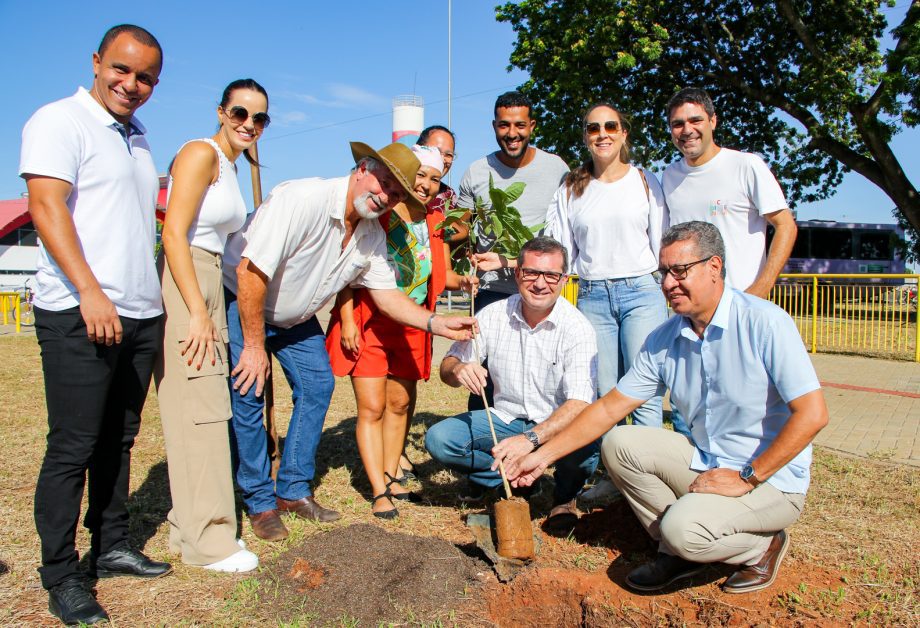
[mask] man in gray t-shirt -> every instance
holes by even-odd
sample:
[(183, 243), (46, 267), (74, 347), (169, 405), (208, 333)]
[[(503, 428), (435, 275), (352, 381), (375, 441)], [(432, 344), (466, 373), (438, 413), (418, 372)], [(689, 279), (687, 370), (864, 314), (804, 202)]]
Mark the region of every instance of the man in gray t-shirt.
[[(531, 117), (530, 101), (520, 92), (508, 92), (499, 96), (495, 103), (493, 126), (499, 150), (474, 162), (465, 173), (459, 185), (458, 207), (472, 209), (477, 198), (483, 200), (488, 208), (491, 204), (489, 197), (489, 180), (491, 176), (496, 187), (504, 189), (517, 181), (525, 184), (524, 194), (512, 204), (520, 213), (524, 225), (530, 227), (545, 224), (547, 211), (555, 193), (569, 169), (561, 158), (529, 145), (529, 139), (536, 123)], [(476, 301), (477, 310), (491, 303), (517, 293), (512, 269), (505, 267), (483, 273)], [(477, 241), (477, 253), (483, 253), (491, 247), (491, 241), (480, 237)]]

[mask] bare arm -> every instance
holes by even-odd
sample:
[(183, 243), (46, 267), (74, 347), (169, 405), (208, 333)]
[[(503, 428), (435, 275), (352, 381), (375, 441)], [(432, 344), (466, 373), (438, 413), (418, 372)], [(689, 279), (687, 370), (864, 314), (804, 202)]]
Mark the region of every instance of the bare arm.
[(215, 364), (214, 342), (218, 339), (218, 333), (208, 313), (206, 303), (200, 289), (192, 258), (188, 236), (189, 228), (198, 215), (202, 199), (208, 186), (213, 182), (218, 165), (217, 156), (213, 148), (202, 142), (192, 142), (181, 149), (172, 167), (173, 181), (162, 233), (162, 242), (169, 270), (190, 314), (188, 334), (183, 343), (182, 355), (187, 357), (187, 363), (200, 369), (206, 355), (211, 364)]
[(359, 350), (360, 340), (360, 333), (355, 322), (354, 311), (354, 293), (353, 289), (349, 287), (345, 287), (338, 294), (336, 298), (336, 306), (338, 309), (341, 322), (341, 344), (344, 350), (354, 353)]
[[(581, 400), (569, 399), (561, 405), (544, 421), (535, 426), (532, 431), (536, 434), (541, 445), (547, 442), (558, 434), (574, 420), (576, 416), (590, 404)], [(503, 461), (509, 474), (513, 474), (511, 469), (516, 469), (517, 462), (536, 448), (523, 434), (503, 439), (492, 450), (495, 461), (491, 470), (498, 470), (499, 462)]]
[[(822, 390), (815, 390), (791, 401), (788, 405), (792, 415), (776, 438), (751, 464), (754, 469), (756, 478), (761, 482), (765, 481), (799, 454), (828, 423), (828, 412)], [(690, 492), (719, 494), (729, 496), (740, 496), (753, 489), (753, 485), (741, 479), (738, 470), (719, 468), (707, 471), (699, 475), (690, 486)]]
[(86, 325), (88, 339), (92, 342), (109, 345), (121, 342), (123, 330), (115, 306), (101, 288), (85, 258), (67, 202), (72, 190), (72, 185), (66, 181), (50, 177), (27, 175), (26, 179), (29, 196), (29, 210), (37, 232), (43, 244), (60, 269), (78, 291), (81, 315)]
[(237, 299), (244, 344), (239, 360), (231, 374), (237, 378), (234, 387), (244, 396), (254, 383), (256, 395), (261, 395), (265, 381), (270, 371), (270, 364), (265, 347), (264, 305), (267, 291), (268, 277), (244, 256), (237, 268), (238, 290)]
[(787, 208), (764, 216), (767, 221), (774, 227), (775, 231), (764, 267), (755, 280), (753, 284), (746, 289), (748, 293), (766, 299), (789, 258), (796, 240), (797, 228), (793, 215)]
[(450, 266), (451, 255), (449, 245), (444, 242), (444, 255), (447, 262), (446, 279), (446, 288), (450, 290), (455, 290), (459, 289), (472, 294), (475, 286), (479, 284), (479, 280), (476, 276), (461, 275), (455, 272)]
[(413, 301), (400, 290), (394, 288), (390, 289), (369, 289), (370, 295), (381, 312), (393, 320), (407, 326), (428, 331), (430, 319), (430, 329), (432, 333), (454, 340), (466, 340), (471, 338), (471, 331), (475, 323), (475, 319), (471, 317), (447, 317), (433, 314)]
[(547, 467), (560, 458), (594, 441), (642, 404), (644, 400), (635, 399), (622, 394), (617, 389), (613, 389), (597, 401), (587, 407), (546, 443), (536, 450), (513, 464), (513, 470), (505, 467), (509, 478), (515, 486), (528, 486), (540, 478)]

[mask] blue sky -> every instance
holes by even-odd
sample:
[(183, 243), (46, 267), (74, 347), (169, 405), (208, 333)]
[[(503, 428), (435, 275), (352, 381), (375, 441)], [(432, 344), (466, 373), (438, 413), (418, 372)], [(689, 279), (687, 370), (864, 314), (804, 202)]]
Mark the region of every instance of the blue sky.
[[(137, 114), (147, 127), (158, 169), (162, 172), (184, 140), (213, 134), (216, 104), (224, 85), (237, 78), (253, 77), (269, 91), (272, 123), (259, 145), (264, 193), (283, 180), (311, 176), (340, 176), (353, 164), (347, 142), (356, 139), (378, 147), (389, 142), (392, 129), (391, 102), (394, 96), (414, 93), (425, 99), (425, 124), (448, 124), (447, 37), (447, 0), (394, 0), (379, 3), (293, 2), (220, 0), (216, 2), (113, 2), (103, 0), (86, 3), (0, 0), (0, 76), (6, 94), (0, 130), (0, 195), (2, 199), (16, 198), (26, 189), (17, 174), (21, 128), (30, 115), (43, 104), (72, 94), (78, 85), (91, 85), (91, 54), (107, 27), (125, 21), (144, 26), (158, 37), (165, 51), (164, 72), (152, 98)], [(506, 72), (515, 35), (508, 24), (495, 23), (494, 0), (455, 0), (453, 4), (453, 104), (451, 125), (459, 137), (452, 178), (455, 187), (468, 164), (496, 148), (490, 124), (495, 96), (522, 83), (527, 78), (521, 71)], [(849, 174), (835, 196), (820, 204), (799, 206), (799, 217), (891, 223), (892, 201), (859, 175)], [(915, 185), (920, 168), (920, 129), (901, 133), (892, 145)], [(890, 19), (900, 20), (907, 2), (899, 2)]]

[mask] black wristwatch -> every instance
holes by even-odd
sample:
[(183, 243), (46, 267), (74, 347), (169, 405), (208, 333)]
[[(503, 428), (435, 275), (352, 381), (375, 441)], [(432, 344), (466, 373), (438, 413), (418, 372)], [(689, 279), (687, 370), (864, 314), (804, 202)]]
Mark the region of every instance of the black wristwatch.
[(530, 442), (533, 446), (534, 450), (540, 446), (539, 436), (532, 430), (527, 430), (523, 434)]
[(755, 487), (759, 486), (762, 482), (756, 475), (752, 465), (748, 464), (748, 465), (743, 466), (739, 473), (741, 479)]

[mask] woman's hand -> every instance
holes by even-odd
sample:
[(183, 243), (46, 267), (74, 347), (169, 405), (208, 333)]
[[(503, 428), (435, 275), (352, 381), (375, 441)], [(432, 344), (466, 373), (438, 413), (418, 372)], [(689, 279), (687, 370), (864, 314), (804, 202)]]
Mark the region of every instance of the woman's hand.
[(509, 260), (501, 256), (497, 253), (491, 252), (478, 253), (471, 255), (471, 259), (474, 266), (481, 271), (492, 271), (504, 268), (510, 267)]
[(460, 289), (465, 292), (470, 294), (475, 295), (478, 290), (479, 279), (475, 276), (471, 275), (464, 275), (460, 277), (459, 285), (460, 283)]
[(197, 312), (190, 315), (189, 328), (188, 334), (181, 347), (181, 355), (186, 358), (187, 364), (193, 366), (196, 370), (200, 370), (206, 357), (212, 366), (216, 364), (215, 347), (215, 342), (219, 339), (217, 330), (213, 322), (206, 312)]
[(360, 331), (352, 319), (347, 320), (343, 317), (341, 324), (341, 346), (347, 351), (353, 353), (358, 353), (360, 346)]

